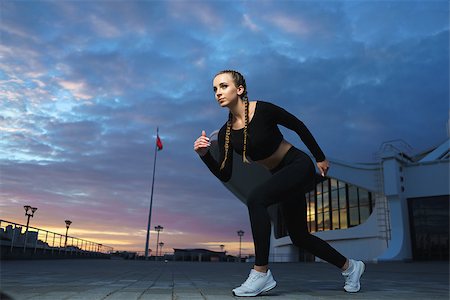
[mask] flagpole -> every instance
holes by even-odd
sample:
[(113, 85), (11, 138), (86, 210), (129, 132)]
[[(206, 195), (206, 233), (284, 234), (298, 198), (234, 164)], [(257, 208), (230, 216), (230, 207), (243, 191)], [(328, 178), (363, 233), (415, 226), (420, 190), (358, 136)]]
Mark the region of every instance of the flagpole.
[[(153, 195), (154, 187), (155, 173), (156, 161), (158, 149), (158, 146), (156, 142), (155, 144), (155, 152), (154, 156), (153, 173), (152, 186), (151, 191), (150, 204), (148, 220), (147, 232), (146, 239), (145, 255), (145, 259), (148, 259), (149, 241), (150, 233), (151, 219), (152, 209)], [(157, 129), (157, 137), (158, 139), (159, 128), (158, 126)]]

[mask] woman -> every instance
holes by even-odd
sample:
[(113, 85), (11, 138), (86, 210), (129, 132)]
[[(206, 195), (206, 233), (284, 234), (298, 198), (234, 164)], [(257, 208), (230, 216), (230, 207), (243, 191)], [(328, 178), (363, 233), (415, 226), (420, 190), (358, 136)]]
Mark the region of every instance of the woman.
[(219, 161), (215, 160), (209, 152), (210, 142), (204, 130), (194, 144), (194, 149), (213, 174), (223, 182), (229, 181), (232, 173), (233, 150), (242, 155), (244, 162), (249, 163), (248, 157), (253, 161), (266, 167), (273, 174), (270, 178), (252, 190), (247, 201), (255, 249), (255, 264), (247, 280), (239, 287), (232, 290), (235, 296), (254, 296), (274, 288), (276, 283), (268, 267), (268, 260), (270, 243), (271, 225), (267, 207), (278, 202), (281, 206), (284, 219), (293, 244), (307, 250), (314, 255), (340, 268), (346, 279), (344, 289), (348, 292), (358, 292), (360, 288), (359, 280), (365, 268), (363, 262), (345, 258), (327, 243), (319, 238), (309, 233), (306, 221), (306, 213), (305, 188), (314, 183), (315, 167), (309, 156), (284, 139), (277, 125), (281, 125), (296, 132), (315, 158), (320, 173), (325, 176), (329, 168), (329, 163), (311, 133), (301, 121), (284, 109), (265, 101), (248, 101), (245, 78), (238, 71), (227, 70), (219, 72), (214, 78), (213, 85), (215, 97), (221, 107), (229, 108), (229, 117), (218, 133)]

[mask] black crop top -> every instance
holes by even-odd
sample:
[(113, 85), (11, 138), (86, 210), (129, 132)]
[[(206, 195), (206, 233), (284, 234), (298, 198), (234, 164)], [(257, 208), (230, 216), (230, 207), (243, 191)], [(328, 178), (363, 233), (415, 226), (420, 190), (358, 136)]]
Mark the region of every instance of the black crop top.
[[(278, 148), (284, 138), (277, 125), (281, 125), (296, 132), (318, 162), (325, 160), (325, 156), (312, 135), (303, 122), (293, 115), (282, 108), (269, 102), (261, 101), (257, 101), (253, 117), (248, 125), (247, 146), (246, 154), (251, 160), (256, 161), (264, 159), (273, 154)], [(230, 144), (227, 161), (224, 169), (220, 170), (220, 166), (224, 158), (224, 150), (226, 127), (226, 123), (220, 128), (218, 136), (219, 158), (219, 162), (216, 161), (209, 152), (201, 158), (213, 174), (222, 181), (226, 182), (231, 178), (233, 155), (233, 150), (242, 156), (243, 150), (243, 129), (235, 130), (231, 129)]]

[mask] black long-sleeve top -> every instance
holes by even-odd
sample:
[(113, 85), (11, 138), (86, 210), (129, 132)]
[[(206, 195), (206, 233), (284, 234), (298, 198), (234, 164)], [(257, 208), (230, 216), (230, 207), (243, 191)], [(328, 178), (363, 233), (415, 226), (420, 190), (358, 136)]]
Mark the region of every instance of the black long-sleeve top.
[[(247, 129), (247, 146), (246, 155), (254, 161), (262, 160), (273, 154), (278, 148), (284, 138), (277, 125), (281, 125), (296, 132), (318, 162), (325, 160), (325, 156), (309, 130), (297, 117), (280, 107), (269, 102), (261, 101), (257, 101), (255, 111), (253, 117), (249, 123)], [(226, 122), (221, 128), (218, 135), (219, 161), (215, 160), (209, 151), (201, 158), (213, 174), (223, 182), (227, 182), (231, 177), (232, 172), (233, 150), (242, 155), (243, 149), (243, 129), (235, 130), (231, 129), (230, 142), (227, 161), (224, 168), (220, 171), (220, 166), (224, 158), (225, 152), (224, 148), (226, 129)]]

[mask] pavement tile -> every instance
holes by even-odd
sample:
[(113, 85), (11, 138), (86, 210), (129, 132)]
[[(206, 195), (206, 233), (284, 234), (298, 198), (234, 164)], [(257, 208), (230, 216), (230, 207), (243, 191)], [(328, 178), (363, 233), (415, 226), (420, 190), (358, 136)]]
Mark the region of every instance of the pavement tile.
[(163, 294), (154, 293), (150, 294), (144, 294), (140, 296), (139, 300), (171, 300), (173, 299), (172, 294)]
[[(1, 261), (0, 282), (1, 291), (16, 300), (26, 299), (109, 300), (113, 299), (124, 300), (188, 300), (195, 299), (220, 300), (243, 299), (232, 296), (231, 289), (241, 284), (247, 277), (251, 264), (241, 263), (159, 262), (127, 260), (98, 260), (69, 259), (65, 260)], [(366, 299), (403, 299), (407, 300), (430, 299), (449, 299), (449, 275), (448, 262), (417, 262), (411, 263), (398, 262), (390, 263), (368, 264), (361, 282), (362, 288), (358, 294), (348, 294), (343, 291), (344, 280), (339, 271), (334, 266), (323, 263), (277, 263), (270, 266), (278, 285), (274, 290), (252, 299), (277, 300), (327, 299), (332, 300), (349, 299), (353, 300)]]

